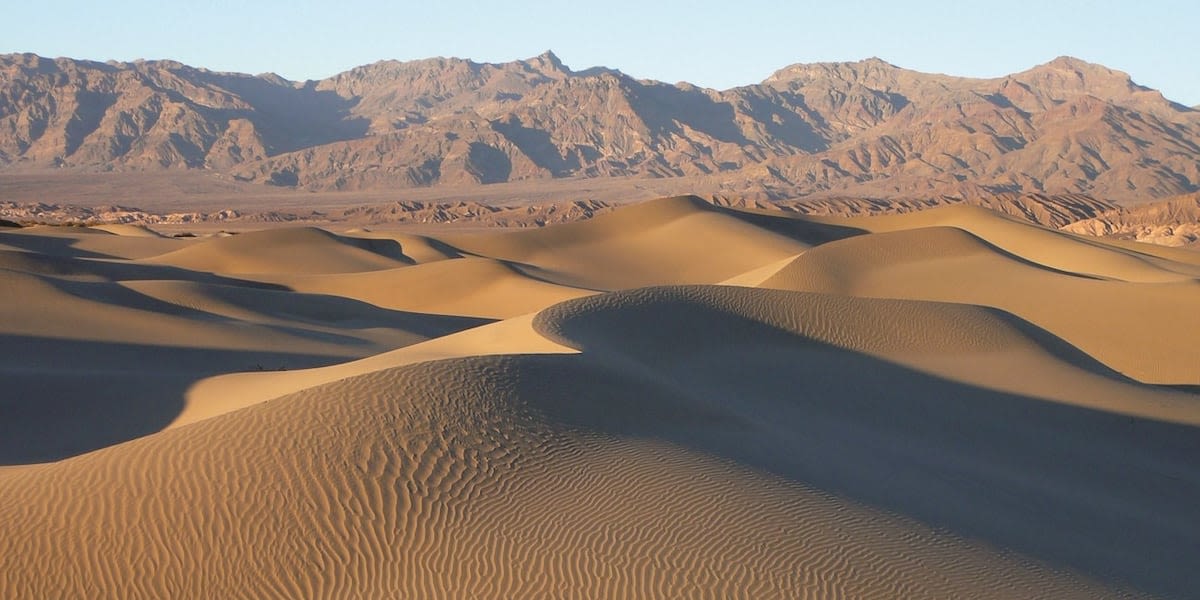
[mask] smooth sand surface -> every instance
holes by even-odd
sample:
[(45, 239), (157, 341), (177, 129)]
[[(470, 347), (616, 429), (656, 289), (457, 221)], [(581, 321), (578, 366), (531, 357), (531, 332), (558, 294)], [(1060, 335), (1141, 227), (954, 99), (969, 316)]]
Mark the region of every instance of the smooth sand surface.
[(287, 228), (220, 238), (169, 239), (134, 231), (39, 228), (0, 232), (0, 370), (0, 596), (18, 598), (408, 597), (1021, 598), (1193, 597), (1200, 586), (1200, 395), (1197, 261), (1189, 255), (1077, 238), (974, 210), (944, 209), (878, 219), (804, 219), (735, 212), (683, 196), (633, 206), (584, 222), (537, 230), (418, 236)]

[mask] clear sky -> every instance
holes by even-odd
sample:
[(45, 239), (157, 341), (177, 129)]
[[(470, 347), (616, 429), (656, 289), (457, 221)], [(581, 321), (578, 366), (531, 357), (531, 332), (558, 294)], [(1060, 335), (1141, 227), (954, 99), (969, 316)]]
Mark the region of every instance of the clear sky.
[(1163, 91), (1168, 98), (1190, 106), (1200, 104), (1200, 0), (1097, 0), (903, 1), (828, 0), (821, 2), (754, 0), (631, 1), (627, 0), (536, 0), (520, 2), (343, 0), (323, 2), (304, 0), (129, 0), (40, 2), (4, 0), (0, 51), (94, 59), (168, 58), (209, 69), (257, 73), (272, 71), (291, 79), (319, 79), (374, 60), (455, 56), (489, 63), (531, 57), (551, 48), (574, 70), (603, 64), (637, 77), (723, 88), (758, 82), (780, 67), (799, 62), (842, 61), (877, 56), (905, 68), (969, 76), (996, 76), (1023, 70), (1064, 54), (1129, 72), (1136, 82)]

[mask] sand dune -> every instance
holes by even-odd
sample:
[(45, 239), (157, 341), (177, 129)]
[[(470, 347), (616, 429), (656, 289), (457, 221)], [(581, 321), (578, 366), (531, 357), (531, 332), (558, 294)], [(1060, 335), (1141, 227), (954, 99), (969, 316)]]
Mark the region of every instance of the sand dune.
[(727, 285), (745, 287), (757, 287), (796, 260), (796, 256), (790, 256), (778, 261), (740, 273), (734, 276), (719, 282), (722, 285)]
[[(874, 234), (828, 244), (805, 254), (761, 284), (766, 287), (876, 297), (936, 300), (976, 304), (1004, 309), (1046, 329), (1119, 372), (1147, 383), (1200, 385), (1200, 367), (1193, 349), (1192, 333), (1200, 331), (1200, 313), (1192, 308), (1200, 305), (1200, 281), (1146, 263), (1136, 271), (1140, 274), (1164, 273), (1163, 283), (1098, 278), (1097, 272), (1112, 273), (1130, 262), (1103, 259), (1129, 255), (1104, 248), (1087, 248), (1078, 254), (1098, 254), (1091, 268), (1077, 272), (1061, 271), (1029, 260), (1024, 255), (1005, 252), (958, 228), (933, 227)], [(1051, 232), (1034, 230), (1029, 237)], [(1018, 249), (1020, 242), (1008, 244)]]
[(387, 231), (378, 232), (362, 229), (354, 231), (347, 231), (344, 235), (371, 240), (392, 240), (399, 244), (404, 256), (418, 264), (453, 258), (463, 257), (459, 250), (438, 239), (429, 236)]
[(485, 597), (1024, 598), (1193, 597), (1200, 584), (1193, 553), (1200, 541), (1200, 434), (1194, 341), (1199, 289), (1191, 255), (1082, 240), (974, 210), (945, 209), (877, 219), (804, 219), (719, 209), (685, 196), (630, 207), (578, 224), (527, 231), (426, 235), (286, 229), (193, 240), (40, 229), (0, 233), (0, 345), (5, 383), (0, 449), (7, 465), (64, 458), (0, 471), (0, 589), (5, 597)]
[(95, 228), (35, 226), (26, 228), (5, 230), (0, 243), (0, 250), (19, 250), (59, 257), (104, 258), (131, 259), (149, 257), (178, 248), (187, 242), (160, 237), (128, 236), (117, 235)]
[(825, 225), (806, 220), (742, 212), (713, 206), (692, 195), (647, 202), (581, 222), (534, 230), (520, 230), (506, 233), (444, 236), (447, 241), (464, 251), (483, 256), (539, 267), (543, 278), (560, 284), (599, 290), (615, 290), (648, 285), (673, 284), (716, 283), (765, 264), (793, 256), (816, 244), (853, 235), (861, 231), (840, 225)]
[(546, 338), (533, 328), (534, 314), (528, 314), (431, 340), (355, 361), (318, 368), (291, 371), (253, 372), (230, 374), (201, 380), (187, 391), (185, 405), (171, 426), (178, 427), (324, 384), (382, 370), (418, 363), (444, 359), (505, 354), (539, 354), (574, 353), (574, 349)]
[(271, 369), (294, 369), (346, 361), (437, 337), (486, 322), (480, 319), (436, 316), (384, 309), (348, 298), (287, 291), (281, 287), (175, 268), (13, 251), (0, 251), (0, 370), (4, 375), (5, 418), (0, 421), (0, 464), (61, 458), (154, 432), (172, 421), (183, 406), (185, 390), (194, 382), (214, 374)]
[(158, 238), (165, 237), (143, 225), (115, 224), (101, 224), (92, 226), (92, 228), (114, 234), (120, 236)]
[(392, 309), (487, 318), (506, 318), (534, 311), (560, 301), (594, 293), (590, 290), (552, 283), (529, 273), (538, 273), (535, 268), (514, 265), (488, 258), (471, 256), (450, 260), (442, 260), (401, 268), (368, 272), (325, 275), (293, 275), (258, 277), (260, 281), (282, 284), (292, 289), (307, 292), (340, 295)]
[[(3, 553), (17, 591), (39, 575), (78, 584), (71, 592), (116, 588), (135, 595), (228, 595), (255, 581), (263, 593), (275, 595), (568, 595), (920, 596), (959, 595), (1097, 597), (1112, 585), (1144, 585), (1166, 574), (1192, 585), (1184, 546), (1131, 549), (1097, 544), (1117, 531), (1138, 531), (1133, 539), (1170, 540), (1190, 514), (1157, 473), (1196, 475), (1188, 466), (1192, 430), (1159, 421), (1119, 417), (951, 383), (847, 349), (888, 354), (990, 353), (1038, 347), (1026, 334), (975, 308), (946, 316), (942, 306), (727, 288), (658, 288), (559, 305), (538, 317), (538, 329), (584, 350), (578, 355), (454, 359), (368, 372), (62, 463), (6, 474), (2, 506), (47, 507), (9, 518), (10, 547), (47, 544), (76, 559), (64, 565), (36, 564), (19, 551)], [(150, 559), (157, 568), (132, 580), (114, 576), (122, 566)], [(892, 320), (898, 310), (904, 322), (886, 337), (871, 325)], [(1135, 448), (1137, 461), (1113, 464), (1108, 457)], [(858, 327), (835, 321), (847, 312), (866, 319)], [(1089, 442), (1098, 446), (1092, 459), (1074, 453)], [(35, 532), (64, 529), (73, 534), (50, 539)], [(1028, 441), (1018, 452), (1007, 445), (1013, 435)], [(1113, 491), (1112, 477), (1132, 484)], [(90, 496), (70, 493), (83, 484)], [(942, 326), (942, 336), (921, 337)], [(1076, 493), (1059, 497), (1062, 484)]]
[(1169, 250), (1146, 244), (1129, 245), (1048, 229), (973, 206), (959, 205), (906, 214), (828, 221), (855, 226), (875, 233), (938, 226), (956, 227), (971, 233), (1004, 251), (1040, 265), (1069, 272), (1134, 282), (1184, 281), (1200, 276), (1200, 267), (1194, 258), (1183, 262), (1177, 257), (1196, 253), (1169, 253)]
[(209, 271), (235, 274), (258, 273), (282, 273), (297, 274), (357, 272), (392, 268), (414, 262), (403, 254), (403, 250), (396, 241), (339, 236), (314, 227), (289, 229), (269, 230), (207, 240), (179, 250), (151, 258), (147, 262), (170, 265), (200, 271)]

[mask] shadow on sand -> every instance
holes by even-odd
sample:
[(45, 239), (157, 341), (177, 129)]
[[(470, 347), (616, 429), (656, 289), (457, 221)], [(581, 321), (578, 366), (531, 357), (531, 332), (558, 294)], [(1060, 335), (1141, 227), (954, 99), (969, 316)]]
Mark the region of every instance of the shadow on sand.
[[(956, 382), (711, 309), (694, 307), (674, 321), (665, 313), (648, 318), (614, 310), (611, 318), (642, 325), (631, 328), (590, 313), (577, 323), (559, 322), (558, 337), (583, 350), (584, 354), (514, 357), (520, 384), (513, 393), (556, 422), (609, 435), (655, 439), (739, 463), (801, 485), (922, 522), (930, 527), (1002, 548), (1103, 581), (1167, 597), (1193, 597), (1200, 584), (1195, 552), (1200, 545), (1200, 428), (1067, 405)], [(1064, 361), (1113, 378), (1115, 385), (1137, 386), (1086, 357)], [(709, 339), (709, 344), (681, 342), (677, 354), (658, 351), (663, 339)], [(669, 313), (688, 308), (668, 305)], [(691, 322), (692, 332), (676, 328)]]

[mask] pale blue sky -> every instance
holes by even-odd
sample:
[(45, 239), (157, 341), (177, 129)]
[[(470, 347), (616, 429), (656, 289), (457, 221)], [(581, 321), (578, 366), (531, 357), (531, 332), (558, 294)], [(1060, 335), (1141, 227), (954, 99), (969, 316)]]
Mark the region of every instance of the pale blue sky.
[(663, 2), (616, 0), (582, 2), (537, 0), (518, 3), (355, 0), (334, 1), (132, 0), (41, 2), (5, 0), (0, 7), (5, 23), (0, 40), (0, 52), (33, 52), (44, 55), (94, 59), (168, 58), (212, 69), (255, 73), (273, 71), (291, 79), (318, 79), (374, 60), (455, 56), (493, 63), (527, 57), (552, 49), (573, 69), (604, 65), (638, 77), (724, 88), (758, 82), (780, 67), (799, 62), (855, 60), (875, 55), (905, 68), (970, 76), (996, 76), (1021, 70), (1065, 54), (1129, 72), (1138, 83), (1162, 90), (1168, 98), (1190, 105), (1200, 104), (1200, 48), (1197, 44), (1200, 4), (1197, 0), (1145, 0), (1137, 2), (1066, 0), (952, 1), (864, 1), (789, 2), (770, 0)]

